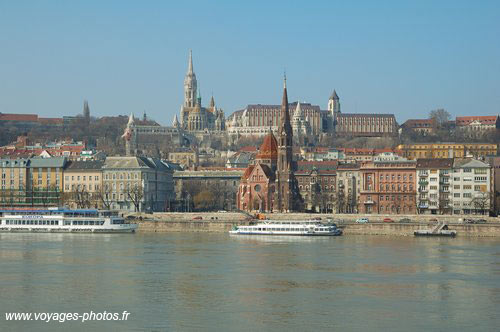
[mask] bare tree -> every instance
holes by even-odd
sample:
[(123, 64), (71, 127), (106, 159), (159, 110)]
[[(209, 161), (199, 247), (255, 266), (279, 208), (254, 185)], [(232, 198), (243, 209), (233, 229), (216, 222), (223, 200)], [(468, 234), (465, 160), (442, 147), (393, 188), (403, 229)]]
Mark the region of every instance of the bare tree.
[(101, 203), (104, 209), (109, 210), (111, 207), (112, 201), (111, 188), (108, 186), (106, 185), (105, 184), (97, 194), (97, 198)]
[(489, 207), (489, 195), (486, 193), (479, 193), (473, 198), (471, 202), (474, 207), (474, 209), (477, 211), (475, 212), (480, 211), (481, 214), (485, 214), (486, 211)]
[(437, 110), (432, 110), (429, 114), (429, 118), (432, 119), (434, 119), (438, 127), (441, 127), (450, 120), (451, 116), (449, 112), (448, 112), (444, 109), (435, 109)]
[(78, 209), (79, 208), (89, 208), (92, 206), (92, 202), (91, 195), (88, 191), (79, 186), (78, 185), (76, 189), (73, 193), (73, 199)]
[(140, 211), (140, 205), (143, 200), (144, 196), (144, 192), (142, 186), (139, 184), (135, 184), (130, 186), (125, 189), (125, 194), (126, 196), (133, 204), (136, 212)]

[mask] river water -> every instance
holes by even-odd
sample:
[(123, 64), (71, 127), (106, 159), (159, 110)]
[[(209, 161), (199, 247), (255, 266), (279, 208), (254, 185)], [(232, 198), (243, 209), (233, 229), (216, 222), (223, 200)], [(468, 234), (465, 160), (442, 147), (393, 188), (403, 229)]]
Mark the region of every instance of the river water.
[[(326, 330), (349, 331), (429, 331), (492, 331), (500, 328), (500, 239), (474, 238), (457, 238), (453, 239), (371, 236), (347, 236), (331, 238), (236, 237), (225, 234), (190, 233), (142, 234), (0, 234), (0, 330), (26, 331), (30, 330), (115, 331), (197, 331), (321, 331)], [(5, 312), (60, 313), (104, 313), (131, 312), (126, 321), (55, 322), (23, 321), (7, 322)]]

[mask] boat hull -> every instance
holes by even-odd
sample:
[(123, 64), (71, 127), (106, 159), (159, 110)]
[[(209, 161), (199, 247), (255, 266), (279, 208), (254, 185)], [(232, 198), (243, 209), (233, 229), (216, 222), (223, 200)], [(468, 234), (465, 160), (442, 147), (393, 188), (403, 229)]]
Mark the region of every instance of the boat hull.
[(456, 233), (447, 233), (443, 234), (435, 233), (422, 233), (414, 232), (414, 236), (423, 237), (456, 237)]
[(126, 227), (106, 228), (90, 228), (86, 227), (76, 228), (55, 228), (57, 227), (52, 228), (32, 227), (33, 228), (9, 227), (4, 227), (0, 228), (0, 232), (5, 233), (107, 233), (105, 234), (114, 233), (133, 233), (137, 230), (137, 225), (131, 224)]
[(246, 232), (230, 231), (229, 233), (232, 235), (247, 235), (245, 236), (251, 235), (255, 235), (262, 236), (260, 235), (273, 236), (316, 236), (314, 237), (323, 236), (341, 236), (343, 232), (327, 233), (301, 233), (303, 234), (295, 233), (266, 233)]

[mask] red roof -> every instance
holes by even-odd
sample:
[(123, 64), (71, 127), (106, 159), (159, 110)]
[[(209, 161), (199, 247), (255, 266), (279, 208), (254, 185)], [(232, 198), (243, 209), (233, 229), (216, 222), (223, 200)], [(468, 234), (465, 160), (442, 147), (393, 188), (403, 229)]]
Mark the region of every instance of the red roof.
[(498, 116), (464, 116), (460, 117), (456, 117), (456, 124), (460, 126), (462, 126), (467, 125), (474, 121), (478, 121), (482, 124), (494, 124), (497, 122)]
[(34, 114), (7, 114), (1, 113), (0, 116), (0, 121), (18, 121), (33, 122), (37, 122), (38, 120), (38, 115)]
[(265, 138), (259, 150), (259, 152), (256, 157), (258, 159), (277, 159), (278, 151), (278, 144), (276, 139), (272, 132), (270, 132)]

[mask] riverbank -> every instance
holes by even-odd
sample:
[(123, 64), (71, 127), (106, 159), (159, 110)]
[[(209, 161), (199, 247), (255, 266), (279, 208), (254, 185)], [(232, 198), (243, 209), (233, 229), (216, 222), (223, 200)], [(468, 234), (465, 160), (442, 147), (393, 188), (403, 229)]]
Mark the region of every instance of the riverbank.
[[(334, 215), (333, 218), (344, 231), (344, 235), (375, 235), (398, 236), (412, 236), (415, 230), (431, 228), (435, 223), (434, 218), (449, 223), (451, 228), (457, 231), (458, 236), (485, 237), (500, 237), (500, 218), (494, 218), (478, 216), (468, 216), (472, 218), (484, 218), (488, 222), (484, 224), (463, 224), (457, 216), (415, 215), (402, 216), (356, 215)], [(136, 219), (130, 221), (139, 224), (138, 232), (228, 232), (234, 225), (247, 225), (253, 220), (250, 216), (243, 213), (231, 213), (168, 213), (140, 214), (134, 215)], [(294, 213), (292, 214), (268, 214), (268, 218), (274, 220), (282, 220), (287, 219), (296, 220), (316, 218), (320, 217), (325, 220), (332, 215)], [(369, 218), (370, 222), (365, 224), (359, 224), (354, 221), (362, 217)], [(410, 219), (412, 223), (402, 223), (396, 222), (404, 217)], [(389, 217), (396, 221), (392, 223), (384, 223), (383, 219)]]

